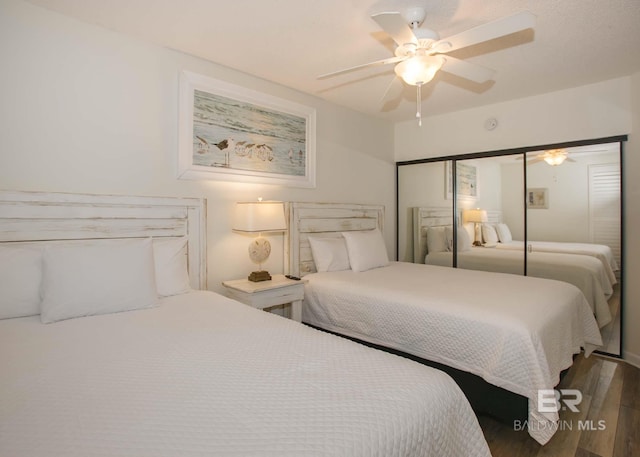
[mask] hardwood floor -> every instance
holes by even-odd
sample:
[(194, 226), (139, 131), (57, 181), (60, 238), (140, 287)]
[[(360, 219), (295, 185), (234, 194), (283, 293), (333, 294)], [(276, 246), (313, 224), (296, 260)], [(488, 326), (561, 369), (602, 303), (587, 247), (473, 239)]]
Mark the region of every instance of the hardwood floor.
[(529, 436), (527, 430), (515, 431), (513, 425), (502, 424), (490, 418), (481, 416), (479, 420), (492, 453), (493, 457), (542, 457), (546, 456), (561, 457), (625, 457), (640, 456), (640, 369), (617, 360), (603, 357), (595, 354), (586, 359), (580, 355), (558, 387), (565, 389), (579, 389), (584, 397), (578, 406), (579, 412), (573, 412), (568, 408), (560, 412), (560, 419), (558, 431), (546, 445), (541, 446)]

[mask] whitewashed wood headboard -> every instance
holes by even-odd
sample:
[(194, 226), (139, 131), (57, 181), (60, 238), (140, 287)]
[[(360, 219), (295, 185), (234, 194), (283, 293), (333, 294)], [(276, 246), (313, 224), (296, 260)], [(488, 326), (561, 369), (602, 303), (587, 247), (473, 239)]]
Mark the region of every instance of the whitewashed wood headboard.
[(317, 203), (291, 202), (286, 205), (288, 230), (285, 239), (285, 271), (292, 275), (301, 277), (305, 275), (316, 271), (308, 239), (309, 235), (332, 237), (339, 237), (345, 231), (369, 230), (377, 228), (382, 232), (384, 227), (384, 206), (380, 205)]
[(0, 191), (0, 243), (37, 242), (52, 242), (66, 240), (155, 237), (173, 237), (188, 236), (188, 266), (192, 289), (206, 289), (207, 283), (206, 240), (206, 199), (200, 198), (144, 197), (15, 191)]
[[(451, 226), (453, 222), (452, 211), (451, 207), (412, 207), (413, 215), (413, 233), (414, 263), (424, 263), (427, 252), (427, 230), (429, 227), (446, 226)], [(496, 224), (502, 221), (502, 214), (500, 210), (487, 210), (488, 223)], [(458, 217), (458, 221), (462, 221), (462, 217)]]

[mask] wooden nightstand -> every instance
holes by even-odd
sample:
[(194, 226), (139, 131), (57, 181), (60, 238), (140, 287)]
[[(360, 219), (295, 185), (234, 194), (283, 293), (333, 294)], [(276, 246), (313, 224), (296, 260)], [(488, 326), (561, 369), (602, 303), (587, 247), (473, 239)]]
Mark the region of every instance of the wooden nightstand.
[(243, 303), (258, 309), (264, 309), (275, 306), (291, 303), (291, 319), (296, 321), (301, 322), (301, 313), (302, 301), (304, 297), (304, 280), (292, 280), (287, 278), (283, 275), (273, 275), (271, 280), (258, 282), (254, 282), (244, 279), (225, 281), (222, 283), (226, 290), (226, 295)]

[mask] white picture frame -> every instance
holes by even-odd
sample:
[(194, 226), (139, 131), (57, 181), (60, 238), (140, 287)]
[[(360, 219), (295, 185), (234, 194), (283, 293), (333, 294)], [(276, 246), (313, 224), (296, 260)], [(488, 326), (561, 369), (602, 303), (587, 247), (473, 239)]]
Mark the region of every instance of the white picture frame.
[(526, 199), (527, 209), (548, 209), (548, 188), (527, 188), (527, 194)]
[(212, 179), (302, 187), (316, 187), (315, 169), (316, 113), (315, 109), (267, 94), (187, 71), (182, 71), (180, 77), (178, 179)]
[[(478, 174), (477, 167), (474, 165), (462, 163), (456, 161), (457, 181), (457, 196), (459, 199), (474, 200), (479, 197), (478, 188)], [(445, 200), (452, 200), (452, 161), (449, 160), (445, 162)]]

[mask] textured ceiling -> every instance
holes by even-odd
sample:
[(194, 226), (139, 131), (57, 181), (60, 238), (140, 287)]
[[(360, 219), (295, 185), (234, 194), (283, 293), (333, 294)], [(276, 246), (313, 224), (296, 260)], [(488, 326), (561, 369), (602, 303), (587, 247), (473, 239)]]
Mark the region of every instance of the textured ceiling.
[(439, 32), (442, 39), (483, 23), (526, 10), (538, 16), (535, 28), (457, 51), (450, 55), (497, 70), (494, 81), (478, 84), (441, 72), (422, 91), (423, 116), (439, 114), (611, 79), (640, 71), (640, 1), (635, 0), (343, 0), (30, 0), (30, 2), (92, 24), (96, 24), (248, 73), (368, 114), (394, 121), (414, 119), (416, 92), (414, 87), (398, 85), (381, 100), (394, 77), (392, 65), (367, 69), (324, 80), (316, 79), (321, 74), (393, 56), (394, 43), (369, 16), (372, 12), (405, 10), (409, 6), (424, 6), (428, 14), (424, 25)]

